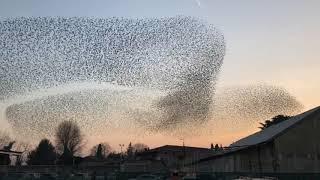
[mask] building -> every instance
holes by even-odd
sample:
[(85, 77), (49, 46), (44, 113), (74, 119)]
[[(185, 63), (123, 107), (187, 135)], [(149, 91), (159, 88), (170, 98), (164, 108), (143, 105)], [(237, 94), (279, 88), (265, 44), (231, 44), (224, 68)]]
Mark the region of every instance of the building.
[(22, 152), (13, 151), (4, 149), (0, 149), (0, 165), (10, 165), (11, 163), (11, 159), (14, 158), (16, 159), (20, 157), (22, 153)]
[(168, 168), (166, 166), (162, 161), (158, 160), (127, 160), (122, 163), (120, 169), (121, 172), (132, 173), (143, 173), (141, 172), (150, 173), (164, 173), (168, 172)]
[(201, 172), (224, 172), (255, 173), (320, 173), (320, 107), (317, 107), (277, 124), (244, 138), (232, 144), (221, 152), (210, 157), (204, 158), (189, 165)]
[(166, 145), (164, 146), (158, 147), (141, 153), (137, 155), (137, 159), (150, 160), (156, 160), (161, 161), (170, 169), (180, 169), (184, 167), (185, 165), (190, 163), (213, 155), (214, 151), (210, 149), (206, 148), (194, 147), (184, 146), (170, 145)]

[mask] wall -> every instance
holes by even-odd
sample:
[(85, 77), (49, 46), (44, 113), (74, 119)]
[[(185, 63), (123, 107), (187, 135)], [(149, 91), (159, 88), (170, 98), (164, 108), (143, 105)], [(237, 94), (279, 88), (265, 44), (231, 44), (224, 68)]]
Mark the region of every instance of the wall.
[(299, 124), (292, 128), (282, 135), (275, 139), (276, 152), (278, 160), (279, 165), (278, 172), (303, 172), (320, 172), (320, 112), (318, 109), (318, 113), (313, 114)]
[(194, 166), (200, 171), (205, 172), (237, 172), (260, 173), (320, 173), (320, 110), (313, 114), (302, 121), (281, 134), (272, 141), (258, 146), (252, 146), (252, 147), (216, 158), (209, 161), (200, 163)]

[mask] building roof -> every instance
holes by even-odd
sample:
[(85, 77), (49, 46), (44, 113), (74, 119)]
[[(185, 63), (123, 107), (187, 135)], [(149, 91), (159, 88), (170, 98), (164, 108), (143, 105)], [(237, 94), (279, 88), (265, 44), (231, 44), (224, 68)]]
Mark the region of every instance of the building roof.
[(241, 139), (230, 145), (231, 149), (233, 147), (250, 146), (266, 142), (274, 138), (286, 130), (305, 119), (308, 115), (310, 115), (319, 110), (320, 110), (320, 106), (300, 114), (292, 117), (289, 119), (277, 124), (271, 126), (265, 129), (255, 133), (251, 135)]
[(180, 152), (188, 152), (186, 153), (193, 152), (209, 153), (213, 153), (213, 151), (212, 150), (208, 148), (198, 147), (185, 146), (171, 145), (166, 145), (162, 146), (148, 150), (140, 152), (136, 155), (140, 156), (144, 156), (147, 155), (156, 154), (164, 152), (175, 152), (173, 153)]
[(190, 151), (212, 151), (212, 150), (208, 148), (198, 147), (185, 146), (171, 145), (163, 145), (165, 146), (161, 146), (150, 150), (148, 151), (179, 151), (183, 150)]
[(18, 156), (22, 154), (22, 152), (15, 151), (7, 150), (0, 149), (0, 154), (3, 154), (14, 155)]
[(271, 126), (265, 129), (253, 134), (239, 140), (232, 144), (224, 150), (216, 153), (215, 155), (205, 158), (193, 163), (192, 164), (200, 162), (204, 162), (213, 159), (217, 158), (224, 155), (233, 153), (250, 147), (256, 145), (268, 142), (272, 140), (286, 131), (298, 124), (304, 120), (309, 116), (314, 114), (315, 113), (320, 113), (320, 106), (318, 107), (317, 107), (290, 118), (280, 123)]
[(100, 159), (95, 156), (85, 156), (87, 157), (83, 157), (82, 160), (84, 162), (98, 162), (105, 161), (105, 159)]

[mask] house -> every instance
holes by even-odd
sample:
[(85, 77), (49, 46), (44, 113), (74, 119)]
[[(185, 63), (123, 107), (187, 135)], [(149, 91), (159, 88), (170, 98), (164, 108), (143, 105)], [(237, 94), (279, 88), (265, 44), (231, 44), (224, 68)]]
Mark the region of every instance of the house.
[(79, 162), (79, 166), (87, 167), (90, 166), (104, 166), (106, 164), (106, 160), (104, 159), (100, 159), (95, 156), (87, 156), (82, 158), (80, 164)]
[(94, 156), (87, 156), (80, 159), (78, 167), (84, 169), (88, 172), (103, 173), (107, 172), (111, 172), (118, 171), (120, 168), (120, 164), (121, 164), (120, 160), (111, 158), (100, 159)]
[(22, 154), (22, 152), (13, 151), (5, 149), (0, 149), (0, 165), (10, 165), (11, 159), (12, 158), (16, 158), (16, 159), (20, 157)]
[(120, 169), (121, 172), (132, 173), (139, 173), (143, 172), (148, 173), (165, 173), (169, 170), (168, 169), (164, 163), (162, 161), (158, 160), (128, 160), (126, 161), (125, 161), (121, 164)]
[(210, 149), (206, 148), (196, 147), (183, 146), (171, 145), (165, 145), (160, 147), (159, 147), (145, 151), (141, 153), (137, 154), (137, 159), (146, 160), (157, 160), (161, 161), (170, 169), (178, 169), (182, 168), (186, 164), (211, 156), (214, 154), (214, 151)]
[(198, 172), (222, 172), (265, 173), (320, 173), (320, 107), (315, 108), (293, 117), (287, 120), (260, 131), (237, 141), (222, 151), (210, 157), (204, 158), (189, 165), (197, 169)]

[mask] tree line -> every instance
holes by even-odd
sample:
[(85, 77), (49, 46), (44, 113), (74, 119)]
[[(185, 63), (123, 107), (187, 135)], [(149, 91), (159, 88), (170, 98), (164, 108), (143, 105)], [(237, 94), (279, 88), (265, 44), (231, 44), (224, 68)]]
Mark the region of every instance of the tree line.
[[(71, 120), (67, 121), (63, 121), (56, 127), (54, 139), (55, 143), (54, 145), (49, 139), (45, 138), (40, 141), (36, 148), (32, 149), (30, 143), (18, 141), (13, 141), (8, 134), (0, 131), (0, 150), (8, 151), (13, 150), (22, 152), (22, 156), (19, 156), (16, 160), (16, 165), (20, 165), (24, 162), (29, 165), (52, 165), (56, 164), (65, 165), (71, 165), (77, 163), (82, 159), (79, 156), (84, 146), (84, 136), (76, 122)], [(148, 146), (142, 143), (133, 144), (130, 142), (127, 147), (125, 152), (115, 153), (107, 142), (101, 142), (90, 149), (90, 156), (98, 160), (104, 160), (108, 158), (112, 159), (115, 158), (119, 159), (122, 158), (133, 158), (138, 153), (144, 151), (149, 150)], [(259, 128), (262, 130), (266, 129), (291, 118), (291, 116), (282, 115), (278, 115), (261, 123)], [(0, 165), (9, 165), (11, 162), (9, 155), (4, 154), (0, 154)], [(217, 152), (222, 151), (223, 149), (222, 145), (214, 144), (211, 143), (211, 149)], [(120, 144), (122, 149), (125, 144)]]
[[(56, 128), (54, 137), (55, 145), (50, 140), (46, 138), (42, 139), (36, 147), (32, 150), (30, 145), (25, 145), (28, 143), (18, 143), (15, 141), (11, 141), (11, 138), (5, 133), (0, 133), (0, 149), (8, 151), (21, 151), (25, 154), (25, 158), (20, 156), (16, 161), (16, 165), (20, 165), (24, 162), (28, 165), (71, 165), (79, 163), (83, 159), (79, 156), (82, 151), (84, 146), (84, 136), (76, 122), (70, 120), (61, 122)], [(89, 156), (97, 160), (104, 160), (108, 158), (130, 158), (139, 152), (149, 150), (148, 146), (142, 143), (133, 144), (130, 142), (125, 152), (118, 153), (113, 151), (110, 145), (106, 142), (101, 142), (91, 148)], [(0, 157), (0, 165), (9, 165), (11, 162), (9, 155), (1, 154)], [(17, 144), (14, 148), (14, 144)]]

